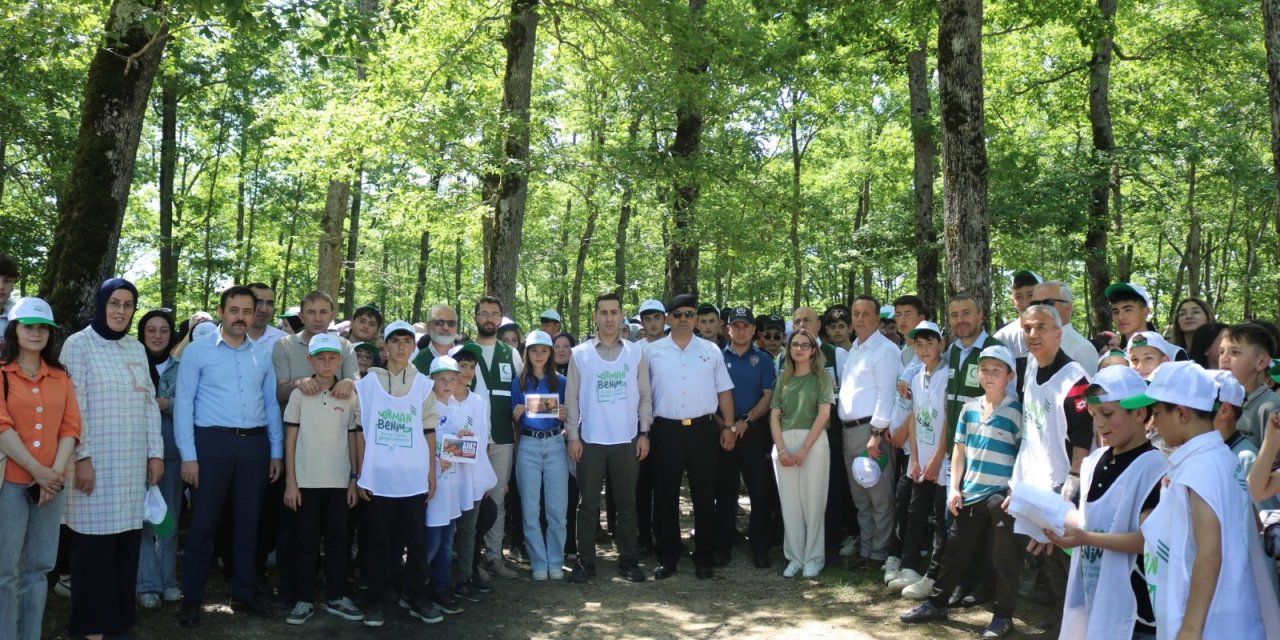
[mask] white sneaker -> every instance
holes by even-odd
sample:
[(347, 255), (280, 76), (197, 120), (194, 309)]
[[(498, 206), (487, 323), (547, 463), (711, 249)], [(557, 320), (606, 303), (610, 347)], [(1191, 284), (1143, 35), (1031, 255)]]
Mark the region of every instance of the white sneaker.
[(902, 592), (902, 596), (913, 600), (922, 601), (927, 599), (930, 595), (934, 586), (935, 580), (930, 578), (925, 577), (914, 583), (905, 587)]
[(164, 590), (162, 594), (162, 600), (169, 603), (180, 602), (183, 596), (182, 591), (177, 587), (169, 587)]
[(816, 565), (805, 565), (803, 572), (803, 577), (808, 578), (815, 578), (821, 573), (823, 566), (814, 564)]
[(923, 576), (914, 570), (908, 568), (900, 571), (897, 578), (887, 583), (888, 588), (899, 591), (906, 587), (913, 585), (921, 580)]
[(63, 575), (60, 575), (53, 589), (56, 594), (66, 597), (71, 597), (71, 579), (68, 573)]
[(886, 559), (884, 566), (884, 573), (883, 580), (885, 584), (889, 584), (899, 576), (901, 572), (901, 560), (897, 557), (891, 556)]
[(848, 558), (857, 555), (858, 549), (858, 541), (850, 535), (843, 541), (838, 554), (842, 557)]
[(792, 561), (787, 566), (783, 573), (783, 577), (788, 578), (793, 578), (802, 570), (802, 564)]
[(555, 581), (559, 581), (564, 579), (565, 575), (562, 569), (551, 569), (548, 573), (549, 579)]
[(544, 581), (548, 580), (548, 572), (543, 570), (536, 570), (532, 572), (532, 577), (533, 581)]
[(314, 613), (314, 607), (310, 602), (301, 601), (296, 603), (291, 613), (286, 616), (285, 623), (292, 625), (301, 625), (310, 619)]
[(153, 593), (142, 593), (137, 595), (138, 605), (145, 609), (155, 609), (159, 608), (161, 604), (159, 594)]

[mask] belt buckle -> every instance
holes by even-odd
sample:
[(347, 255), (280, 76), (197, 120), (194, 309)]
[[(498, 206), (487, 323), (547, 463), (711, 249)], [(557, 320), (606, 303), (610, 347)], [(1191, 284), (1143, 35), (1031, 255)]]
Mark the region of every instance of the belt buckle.
[(693, 420), (690, 418), (684, 418), (686, 419), (681, 419), (680, 423), (681, 421), (682, 426), (688, 427), (692, 425)]

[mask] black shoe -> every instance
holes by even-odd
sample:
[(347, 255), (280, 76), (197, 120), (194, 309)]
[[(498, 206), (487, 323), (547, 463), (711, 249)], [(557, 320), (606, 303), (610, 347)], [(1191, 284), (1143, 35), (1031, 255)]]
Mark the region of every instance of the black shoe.
[(722, 552), (715, 552), (713, 558), (713, 563), (715, 567), (720, 568), (728, 567), (732, 560), (731, 552), (726, 550)]
[(756, 554), (753, 558), (753, 566), (758, 569), (771, 569), (771, 561), (768, 555), (764, 554)]
[(274, 610), (269, 600), (256, 594), (253, 598), (246, 600), (233, 598), (231, 604), (233, 612), (240, 614), (245, 614), (254, 617), (269, 617), (274, 615)]
[(643, 571), (639, 568), (638, 563), (634, 560), (626, 560), (619, 563), (619, 575), (630, 582), (637, 583), (646, 582), (646, 576)]
[(178, 618), (178, 625), (183, 628), (192, 628), (197, 626), (201, 623), (202, 612), (201, 603), (190, 601), (183, 601)]
[(432, 594), (429, 601), (446, 614), (452, 615), (462, 613), (463, 611), (462, 605), (452, 596), (436, 594)]
[(677, 569), (674, 564), (670, 565), (660, 564), (655, 571), (654, 575), (656, 580), (663, 580), (676, 575)]
[(699, 567), (695, 569), (695, 577), (700, 580), (710, 579), (714, 577), (714, 571), (712, 567)]
[(570, 574), (567, 578), (568, 583), (581, 584), (585, 583), (591, 578), (596, 576), (596, 570), (593, 563), (585, 563), (579, 559), (575, 564)]
[(454, 590), (454, 594), (458, 597), (473, 602), (477, 603), (482, 601), (483, 596), (472, 581), (467, 580), (458, 583)]
[(905, 623), (920, 623), (947, 619), (947, 609), (936, 607), (926, 600), (925, 602), (908, 612), (900, 615), (900, 620)]
[(493, 592), (493, 587), (491, 582), (483, 579), (479, 576), (475, 575), (470, 582), (472, 583), (477, 591), (482, 594), (488, 594)]

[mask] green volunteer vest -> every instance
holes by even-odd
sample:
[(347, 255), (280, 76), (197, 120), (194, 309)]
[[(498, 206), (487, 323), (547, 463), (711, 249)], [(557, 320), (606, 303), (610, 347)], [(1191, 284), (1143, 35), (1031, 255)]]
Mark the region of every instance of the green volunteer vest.
[(978, 381), (978, 361), (981, 350), (991, 346), (1004, 344), (989, 334), (983, 343), (970, 350), (967, 358), (960, 363), (961, 348), (953, 342), (948, 352), (948, 360), (952, 372), (946, 390), (946, 443), (948, 457), (952, 452), (957, 424), (965, 404), (975, 398), (982, 396), (984, 392)]
[[(510, 346), (498, 340), (495, 346), (492, 367), (486, 365), (482, 357), (478, 363), (478, 369), (487, 386), (491, 405), (491, 438), (495, 444), (514, 444), (511, 389), (512, 382), (516, 376), (513, 364), (513, 352)], [(506, 381), (502, 380), (503, 364), (508, 373)], [(476, 387), (473, 379), (471, 389)]]

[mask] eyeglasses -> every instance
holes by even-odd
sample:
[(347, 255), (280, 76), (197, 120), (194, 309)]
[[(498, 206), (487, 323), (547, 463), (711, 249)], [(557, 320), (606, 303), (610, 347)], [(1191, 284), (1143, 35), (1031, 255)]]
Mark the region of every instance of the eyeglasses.
[(670, 312), (671, 316), (676, 319), (692, 319), (697, 315), (695, 310), (680, 311), (678, 310)]
[(808, 351), (814, 348), (814, 344), (805, 342), (799, 343), (793, 343), (789, 346), (794, 350), (801, 351)]
[(762, 333), (761, 336), (764, 340), (777, 341), (782, 340), (784, 336), (783, 333), (777, 332), (770, 332), (768, 333)]
[(437, 319), (432, 321), (432, 323), (435, 327), (442, 328), (447, 327), (451, 328), (456, 327), (458, 323), (456, 320), (451, 320)]
[(1051, 298), (1046, 299), (1032, 300), (1029, 305), (1035, 306), (1039, 305), (1042, 306), (1052, 306), (1056, 303), (1067, 304), (1071, 301), (1063, 299)]
[(480, 312), (475, 313), (476, 318), (501, 318), (502, 314), (501, 312), (491, 312), (484, 311)]
[(110, 309), (116, 311), (133, 311), (136, 307), (135, 303), (131, 302), (127, 302), (123, 303), (115, 301), (107, 301), (106, 306)]

